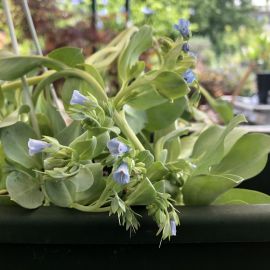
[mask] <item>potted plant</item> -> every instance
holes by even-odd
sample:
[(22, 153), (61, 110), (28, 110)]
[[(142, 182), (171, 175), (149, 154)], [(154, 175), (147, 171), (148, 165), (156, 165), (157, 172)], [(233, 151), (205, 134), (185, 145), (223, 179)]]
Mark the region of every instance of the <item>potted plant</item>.
[[(116, 244), (108, 247), (108, 251), (120, 252), (126, 244), (151, 244), (157, 247), (160, 241), (169, 239), (171, 247), (184, 243), (262, 240), (265, 235), (263, 230), (257, 232), (258, 238), (248, 234), (259, 225), (264, 229), (268, 223), (269, 206), (247, 205), (270, 203), (270, 197), (264, 193), (236, 188), (243, 181), (259, 173), (265, 166), (270, 148), (270, 136), (263, 134), (251, 134), (236, 127), (246, 119), (241, 115), (234, 117), (226, 127), (215, 125), (206, 126), (203, 131), (191, 133), (189, 120), (201, 114), (196, 108), (201, 89), (192, 70), (195, 60), (189, 53), (188, 40), (191, 35), (188, 21), (181, 19), (175, 27), (180, 33), (176, 41), (165, 37), (153, 37), (151, 27), (147, 26), (140, 28), (132, 27), (124, 31), (107, 46), (85, 60), (79, 48), (59, 48), (46, 56), (16, 56), (6, 52), (1, 52), (0, 63), (1, 94), (0, 152), (1, 200), (2, 204), (0, 225), (2, 233), (1, 243), (19, 243), (25, 245), (16, 247), (23, 253), (34, 248), (40, 254), (40, 247), (32, 244), (68, 244), (67, 251), (71, 244), (87, 244), (88, 252), (82, 255), (85, 264), (90, 251), (95, 253), (91, 257), (95, 262), (102, 257), (97, 255), (101, 248), (98, 244)], [(105, 76), (106, 69), (113, 64), (118, 65), (119, 91), (112, 97), (107, 96)], [(65, 110), (59, 111), (54, 106), (50, 85), (60, 79), (65, 81), (60, 93)], [(158, 55), (150, 66), (140, 60), (140, 54), (152, 47)], [(130, 235), (117, 228), (117, 222), (131, 232), (138, 230), (141, 222), (141, 232), (129, 239)], [(10, 200), (24, 208), (4, 206)], [(40, 71), (40, 66), (50, 69), (41, 75), (33, 74)], [(250, 221), (246, 232), (240, 226)], [(178, 230), (178, 236), (174, 238), (181, 219), (183, 224)], [(225, 204), (237, 204), (238, 206), (216, 206)], [(76, 250), (78, 254), (83, 248), (78, 245)], [(65, 263), (71, 263), (72, 259), (65, 258)], [(39, 209), (33, 212), (22, 208)], [(159, 236), (153, 234), (154, 225)], [(149, 248), (142, 245), (145, 252)], [(101, 263), (110, 263), (110, 259)], [(61, 209), (54, 206), (72, 209)], [(127, 248), (123, 253), (126, 257)], [(126, 263), (129, 256), (124, 259)]]
[(270, 42), (269, 37), (265, 32), (260, 34), (252, 37), (252, 45), (248, 48), (246, 53), (248, 57), (251, 61), (248, 70), (246, 74), (246, 78), (243, 78), (243, 84), (252, 71), (255, 70), (256, 72), (257, 86), (258, 90), (259, 102), (262, 104), (268, 104), (268, 95), (270, 79), (270, 75), (269, 71), (270, 67), (269, 64)]

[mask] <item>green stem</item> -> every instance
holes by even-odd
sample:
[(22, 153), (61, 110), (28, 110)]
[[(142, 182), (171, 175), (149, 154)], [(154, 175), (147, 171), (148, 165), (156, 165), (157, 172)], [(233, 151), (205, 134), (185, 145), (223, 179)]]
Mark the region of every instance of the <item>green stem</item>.
[[(41, 75), (37, 76), (30, 77), (28, 78), (26, 77), (27, 84), (30, 86), (35, 85), (41, 81), (42, 80), (46, 78), (56, 72), (54, 71), (47, 71), (47, 72)], [(9, 83), (5, 83), (1, 85), (1, 89), (4, 91), (12, 90), (13, 89), (17, 89), (22, 87), (22, 83), (21, 80), (17, 80)]]
[(213, 106), (215, 104), (215, 100), (208, 92), (208, 91), (203, 88), (204, 87), (199, 86), (199, 90), (204, 96), (211, 106)]
[(113, 119), (114, 121), (120, 129), (127, 139), (129, 139), (134, 146), (136, 148), (141, 151), (144, 151), (145, 149), (144, 147), (139, 140), (134, 132), (129, 126), (125, 118), (124, 111), (119, 112), (115, 110), (113, 114)]
[[(26, 79), (23, 75), (21, 79), (22, 86), (25, 102), (25, 104), (29, 106), (30, 110), (29, 114), (33, 128), (35, 131), (38, 137), (40, 137), (40, 132), (38, 122), (35, 113), (33, 104), (30, 93), (30, 90), (27, 83)], [(11, 14), (9, 2), (8, 0), (2, 0), (3, 7), (5, 16), (6, 16), (7, 23), (9, 30), (12, 44), (13, 50), (16, 55), (19, 55), (19, 48), (18, 44), (15, 30), (12, 17)]]
[[(28, 0), (23, 0), (22, 3), (24, 11), (28, 24), (29, 29), (33, 40), (33, 42), (35, 45), (37, 52), (38, 55), (43, 56), (43, 53), (40, 44), (35, 27), (33, 21), (28, 3)], [(50, 92), (54, 101), (54, 103), (57, 109), (61, 115), (63, 119), (64, 121), (65, 119), (61, 112), (61, 105), (59, 101), (55, 90), (53, 85), (50, 85), (49, 90), (50, 88)], [(43, 67), (43, 71), (45, 72), (49, 70), (45, 67)]]
[(8, 191), (6, 189), (2, 189), (1, 191), (0, 189), (0, 195), (4, 195), (8, 194)]
[(115, 57), (112, 59), (116, 58), (118, 54), (122, 52), (125, 45), (130, 38), (133, 34), (135, 32), (139, 30), (135, 27), (132, 27), (124, 31), (117, 36), (104, 48), (87, 58), (86, 63), (99, 66), (100, 62), (102, 62), (106, 55), (108, 58), (108, 54), (115, 54)]
[(123, 83), (123, 84), (120, 90), (114, 98), (114, 105), (116, 108), (120, 108), (122, 106), (121, 102), (125, 96), (125, 99), (131, 95), (133, 90), (142, 86), (146, 84), (144, 77), (139, 77), (138, 79), (134, 81), (131, 85), (127, 86), (127, 82)]
[(137, 134), (139, 140), (142, 141), (146, 149), (149, 150), (153, 155), (154, 151), (153, 148), (151, 144), (143, 132), (141, 130), (141, 132)]
[(110, 211), (110, 206), (101, 208), (97, 208), (96, 206), (90, 207), (92, 206), (86, 206), (75, 203), (74, 203), (69, 207), (85, 212), (106, 212)]
[(155, 142), (154, 151), (156, 160), (159, 161), (160, 159), (160, 154), (161, 152), (164, 148), (165, 143), (170, 140), (181, 135), (187, 134), (188, 130), (187, 128), (179, 128), (165, 135), (158, 139), (156, 143)]
[(110, 197), (114, 186), (117, 185), (116, 182), (109, 178), (105, 188), (99, 198), (96, 202), (90, 205), (83, 205), (75, 203), (72, 204), (71, 207), (86, 212), (105, 212), (110, 210), (110, 206), (106, 207), (102, 207), (102, 205), (105, 205)]
[(36, 101), (40, 93), (45, 87), (48, 84), (61, 78), (70, 77), (77, 77), (84, 80), (91, 85), (91, 89), (94, 91), (94, 95), (100, 103), (101, 100), (101, 106), (103, 106), (107, 103), (108, 99), (108, 98), (105, 92), (98, 82), (95, 80), (96, 79), (84, 71), (77, 69), (73, 69), (69, 68), (71, 69), (65, 69), (52, 74), (50, 77), (46, 78), (42, 81), (40, 82), (36, 88), (33, 96), (33, 100)]
[(121, 104), (119, 104), (123, 97), (124, 97), (126, 93), (125, 89), (126, 91), (127, 82), (123, 82), (123, 83), (120, 90), (119, 91), (114, 98), (113, 102), (116, 108), (120, 105)]

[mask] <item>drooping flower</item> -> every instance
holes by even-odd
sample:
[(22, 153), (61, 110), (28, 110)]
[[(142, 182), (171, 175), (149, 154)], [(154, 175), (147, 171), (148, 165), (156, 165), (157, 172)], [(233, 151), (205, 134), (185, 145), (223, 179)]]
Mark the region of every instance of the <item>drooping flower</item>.
[(170, 220), (171, 232), (171, 236), (176, 236), (177, 231), (176, 228), (176, 222), (174, 220)]
[(81, 3), (83, 1), (81, 0), (72, 0), (72, 4), (75, 5), (77, 5)]
[(182, 47), (182, 49), (185, 53), (189, 52), (190, 48), (188, 43), (184, 43)]
[(142, 13), (149, 16), (149, 15), (153, 15), (154, 13), (154, 11), (148, 7), (144, 6), (144, 8), (143, 6), (141, 10), (142, 12)]
[(108, 16), (108, 12), (107, 8), (104, 8), (102, 9), (98, 12), (98, 14), (101, 18), (102, 17)]
[(129, 183), (130, 179), (129, 169), (127, 164), (124, 161), (113, 173), (113, 179), (118, 183), (122, 185)]
[(189, 38), (191, 33), (189, 28), (190, 24), (191, 23), (187, 20), (183, 19), (179, 19), (179, 20), (178, 24), (175, 24), (174, 27), (176, 30), (180, 32), (180, 33), (183, 37), (183, 38), (187, 39)]
[(196, 78), (192, 70), (190, 69), (188, 69), (183, 75), (184, 80), (188, 83), (191, 84)]
[(29, 155), (32, 156), (38, 153), (42, 152), (42, 150), (51, 146), (52, 145), (48, 143), (40, 140), (32, 139), (30, 138), (28, 141), (28, 143)]
[(101, 3), (103, 5), (108, 5), (108, 0), (102, 0)]
[(109, 150), (111, 154), (111, 155), (116, 157), (120, 156), (125, 153), (129, 151), (129, 147), (125, 144), (115, 138), (113, 138), (107, 143), (107, 147)]
[(81, 94), (78, 90), (74, 90), (71, 98), (70, 103), (72, 105), (83, 105), (90, 100), (85, 96)]

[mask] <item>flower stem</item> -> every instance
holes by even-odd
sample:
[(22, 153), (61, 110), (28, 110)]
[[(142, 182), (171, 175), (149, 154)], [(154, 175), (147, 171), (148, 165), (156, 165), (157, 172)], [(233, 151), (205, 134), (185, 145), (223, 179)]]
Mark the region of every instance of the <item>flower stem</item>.
[[(26, 76), (26, 80), (29, 86), (35, 85), (40, 82), (40, 81), (56, 72), (54, 71), (47, 71), (47, 72), (43, 74), (38, 76), (29, 77), (27, 78)], [(22, 83), (21, 80), (17, 80), (12, 82), (7, 83), (3, 83), (1, 86), (1, 89), (4, 91), (6, 91), (14, 89), (20, 89), (22, 87)]]
[(69, 207), (85, 212), (106, 212), (110, 211), (110, 206), (99, 208), (95, 207), (97, 206), (90, 207), (92, 206), (86, 206), (75, 203), (74, 203)]
[[(29, 88), (25, 77), (23, 76), (21, 79), (22, 87), (24, 96), (25, 104), (29, 106), (30, 110), (29, 114), (33, 128), (35, 131), (38, 137), (40, 137), (40, 131), (37, 119), (35, 113), (33, 103), (31, 97)], [(2, 2), (7, 21), (8, 26), (12, 43), (13, 50), (16, 55), (19, 55), (19, 48), (17, 40), (14, 26), (10, 10), (8, 1), (7, 0), (3, 0)]]
[[(28, 24), (31, 35), (36, 48), (37, 52), (38, 55), (43, 56), (43, 53), (40, 45), (35, 27), (33, 21), (29, 7), (28, 2), (28, 0), (23, 0), (22, 3), (24, 11)], [(64, 120), (65, 118), (65, 116), (61, 113), (62, 111), (61, 104), (59, 101), (55, 90), (53, 84), (52, 84), (48, 87), (50, 87), (50, 92), (54, 101), (56, 107), (61, 115)], [(43, 71), (45, 72), (49, 70), (45, 67), (43, 67)]]
[(113, 114), (113, 118), (115, 122), (122, 132), (126, 137), (126, 138), (130, 140), (134, 146), (136, 148), (141, 151), (144, 151), (145, 149), (144, 147), (139, 140), (134, 132), (129, 126), (125, 118), (124, 111), (118, 112), (116, 109)]
[(114, 98), (113, 102), (116, 108), (119, 107), (119, 104), (122, 99), (125, 95), (126, 91), (124, 90), (126, 90), (127, 82), (124, 82), (121, 87), (121, 88), (117, 94)]
[(8, 194), (8, 191), (6, 189), (2, 189), (1, 191), (0, 189), (0, 195), (4, 195)]

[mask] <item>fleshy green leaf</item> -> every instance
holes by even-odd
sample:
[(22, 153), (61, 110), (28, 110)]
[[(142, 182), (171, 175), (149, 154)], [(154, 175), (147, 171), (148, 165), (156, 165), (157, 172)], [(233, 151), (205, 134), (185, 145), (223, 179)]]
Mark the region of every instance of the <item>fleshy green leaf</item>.
[(7, 189), (12, 200), (14, 201), (23, 207), (27, 208), (32, 209), (36, 208), (42, 205), (44, 198), (44, 196), (40, 189), (40, 185), (37, 179), (32, 178), (31, 176), (25, 173), (16, 171), (12, 171), (8, 176), (6, 180), (6, 183)]
[(48, 121), (48, 128), (51, 129), (52, 133), (53, 137), (54, 136), (64, 129), (65, 127), (66, 126), (64, 121), (58, 110), (47, 101), (44, 97), (44, 95), (40, 95), (38, 101), (36, 105), (36, 112), (42, 114), (43, 114), (47, 117)]
[(174, 72), (168, 71), (162, 71), (164, 72), (160, 72), (152, 82), (156, 88), (159, 94), (171, 100), (174, 100), (180, 98), (184, 96), (189, 92), (189, 88), (184, 80), (181, 76)]
[(90, 168), (89, 169), (89, 165), (83, 165), (85, 166), (81, 166), (78, 173), (74, 176), (69, 178), (69, 182), (70, 180), (75, 186), (75, 191), (77, 192), (81, 192), (85, 191), (90, 188), (93, 184), (94, 182), (94, 178)]
[(0, 85), (0, 110), (4, 105), (4, 96)]
[(154, 86), (149, 83), (141, 86), (136, 89), (136, 93), (132, 98), (128, 98), (127, 102), (126, 104), (130, 105), (132, 108), (140, 110), (146, 110), (166, 102), (168, 101), (167, 99), (163, 97), (156, 91)]
[(140, 132), (145, 126), (145, 124), (147, 120), (145, 111), (143, 111), (137, 110), (128, 105), (125, 105), (124, 108), (125, 112), (125, 116), (127, 121), (129, 125), (135, 133), (136, 134)]
[(105, 88), (105, 84), (102, 77), (98, 71), (94, 66), (87, 64), (81, 64), (77, 67), (83, 68), (84, 70), (95, 78), (102, 88)]
[(161, 180), (162, 178), (168, 174), (168, 170), (160, 161), (152, 163), (150, 167), (148, 168), (147, 172), (147, 176), (153, 183), (153, 181), (157, 181)]
[(82, 132), (82, 127), (80, 121), (73, 121), (70, 125), (66, 127), (62, 130), (56, 135), (56, 139), (58, 140), (60, 144), (67, 146), (76, 138), (80, 136)]
[[(44, 88), (48, 85), (49, 85), (55, 81), (60, 79), (73, 78), (77, 78), (86, 83), (87, 83), (88, 87), (87, 88), (89, 92), (90, 93), (96, 97), (100, 102), (107, 100), (106, 94), (100, 91), (103, 91), (96, 79), (82, 70), (76, 69), (66, 69), (54, 73), (50, 75), (44, 79), (39, 82), (35, 89), (35, 91), (33, 97), (34, 101), (36, 101), (39, 95)], [(77, 89), (78, 90), (79, 85), (75, 85), (76, 89), (70, 89), (69, 87), (69, 91)]]
[(14, 111), (3, 119), (0, 123), (0, 128), (2, 128), (10, 126), (16, 123), (17, 121), (18, 123), (19, 117), (19, 109), (18, 109)]
[(94, 136), (90, 139), (88, 139), (84, 141), (78, 142), (73, 146), (73, 149), (75, 149), (79, 155), (80, 156), (80, 160), (89, 160), (92, 158), (96, 148), (97, 144), (97, 140), (95, 136)]
[(234, 113), (233, 112), (233, 108), (232, 104), (227, 101), (220, 99), (214, 99), (208, 92), (208, 91), (201, 87), (200, 86), (200, 90), (210, 105), (218, 114), (221, 119), (222, 120), (223, 120), (225, 124), (232, 120), (233, 118)]
[(233, 117), (234, 115), (233, 108), (232, 104), (227, 101), (226, 101), (219, 99), (217, 100), (215, 100), (215, 102), (211, 104), (211, 105), (216, 112), (217, 112), (220, 117), (224, 122), (224, 123), (228, 123)]
[(229, 204), (238, 204), (242, 202), (242, 203), (249, 204), (270, 204), (270, 196), (266, 194), (257, 191), (244, 189), (234, 188), (233, 188), (224, 193), (217, 198), (212, 204), (218, 205)]
[(119, 76), (122, 81), (126, 81), (130, 79), (132, 67), (135, 65), (138, 60), (139, 56), (146, 50), (151, 47), (152, 43), (152, 31), (151, 27), (147, 26), (142, 26), (139, 31), (133, 35), (128, 45), (120, 56), (119, 58), (118, 65), (118, 72)]
[(138, 162), (143, 162), (147, 168), (148, 167), (154, 162), (154, 156), (149, 152), (151, 151), (146, 150), (144, 151), (140, 151), (140, 152), (137, 156), (136, 158), (140, 161)]
[(154, 187), (150, 181), (149, 182), (148, 178), (145, 178), (127, 198), (126, 203), (130, 205), (148, 205), (152, 203), (156, 198), (156, 191)]
[(82, 93), (83, 84), (81, 83), (84, 81), (79, 78), (67, 78), (64, 83), (62, 88), (61, 95), (65, 108), (66, 108), (70, 105), (70, 101), (74, 90), (78, 90)]
[(154, 107), (151, 108), (146, 111), (147, 116), (147, 120), (146, 129), (150, 131), (153, 131), (165, 128), (169, 125), (173, 123), (177, 118), (181, 116), (183, 112), (186, 107), (186, 102), (185, 98), (179, 98), (172, 102), (167, 101), (167, 102), (158, 106)]
[(70, 181), (68, 179), (62, 180), (57, 181), (49, 179), (45, 179), (44, 185), (46, 192), (47, 196), (48, 196), (50, 201), (54, 204), (61, 207), (70, 207), (70, 205), (74, 202), (75, 190), (76, 189), (74, 184)]
[(50, 59), (46, 57), (36, 56), (9, 56), (11, 57), (6, 57), (0, 58), (0, 80), (5, 80), (9, 81), (14, 80), (21, 77), (37, 67), (45, 66), (52, 69), (59, 70), (63, 69), (66, 66), (60, 62), (53, 60)]
[(87, 190), (83, 192), (78, 192), (74, 194), (75, 201), (84, 204), (89, 204), (93, 202), (99, 198), (101, 194), (105, 187), (105, 182), (103, 176), (103, 166), (99, 163), (94, 163), (86, 165), (90, 171), (91, 170), (92, 176), (93, 174), (94, 181), (93, 185)]
[(22, 122), (18, 122), (11, 126), (1, 129), (1, 139), (4, 151), (7, 158), (12, 161), (20, 164), (26, 168), (30, 168), (41, 169), (41, 162), (40, 155), (30, 156), (28, 150), (28, 142), (29, 138), (38, 139), (32, 128), (28, 125)]
[(184, 185), (183, 190), (183, 197), (185, 205), (206, 205), (210, 204), (220, 195), (230, 189), (236, 186), (240, 183), (242, 179), (236, 176), (230, 175), (200, 175), (202, 176), (197, 176), (189, 178)]
[(5, 156), (2, 145), (1, 144), (0, 142), (0, 189), (5, 189), (6, 187), (5, 179), (6, 177), (5, 169), (4, 169), (6, 165)]
[(101, 133), (101, 134), (96, 136), (97, 143), (94, 151), (92, 155), (92, 158), (94, 158), (98, 156), (103, 152), (106, 147), (107, 143), (110, 139), (110, 137), (109, 132), (103, 132), (105, 133)]
[(82, 49), (70, 47), (61, 47), (63, 48), (58, 48), (49, 53), (48, 56), (50, 58), (55, 59), (71, 67), (75, 67), (76, 65), (84, 63), (84, 57), (82, 53)]
[(245, 117), (242, 115), (238, 115), (224, 128), (217, 126), (212, 126), (203, 132), (199, 137), (195, 144), (192, 155), (193, 160), (197, 167), (195, 171), (195, 175), (206, 173), (211, 165), (219, 164), (224, 155), (224, 142), (227, 135), (241, 122), (245, 121)]
[(229, 152), (224, 158), (221, 162), (212, 168), (211, 173), (216, 174), (224, 173), (227, 174), (233, 174), (238, 175), (246, 179), (250, 178), (256, 175), (263, 170), (266, 164), (269, 152), (270, 152), (270, 136), (263, 134), (255, 133), (253, 134), (247, 134), (240, 138), (234, 145)]

